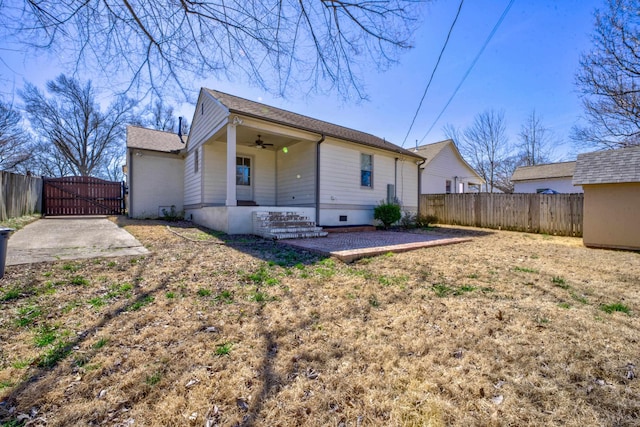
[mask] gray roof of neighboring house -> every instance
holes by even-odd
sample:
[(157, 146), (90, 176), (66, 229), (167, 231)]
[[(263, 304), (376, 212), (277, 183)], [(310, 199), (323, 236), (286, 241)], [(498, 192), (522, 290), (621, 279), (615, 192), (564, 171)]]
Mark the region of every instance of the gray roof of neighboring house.
[[(181, 142), (179, 137), (176, 133), (156, 130), (131, 125), (127, 127), (127, 140), (126, 144), (128, 148), (141, 149), (165, 152), (174, 152), (183, 149), (185, 146), (184, 142)], [(183, 135), (183, 141), (186, 141), (186, 136)]]
[(512, 181), (521, 181), (545, 179), (556, 178), (568, 178), (573, 177), (576, 166), (576, 161), (571, 161), (569, 162), (563, 162), (539, 165), (531, 166), (522, 166), (517, 168), (514, 172), (511, 178)]
[(229, 109), (231, 113), (240, 114), (316, 133), (325, 135), (356, 143), (399, 153), (421, 159), (420, 155), (400, 147), (383, 139), (370, 134), (334, 124), (253, 101), (210, 89), (204, 89)]
[(573, 180), (574, 185), (640, 182), (640, 146), (628, 148), (595, 152), (582, 154), (578, 156), (576, 169)]

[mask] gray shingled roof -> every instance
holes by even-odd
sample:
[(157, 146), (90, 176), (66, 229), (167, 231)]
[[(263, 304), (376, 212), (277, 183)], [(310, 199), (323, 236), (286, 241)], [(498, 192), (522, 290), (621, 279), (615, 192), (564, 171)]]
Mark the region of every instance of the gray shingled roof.
[[(171, 152), (185, 148), (184, 142), (180, 142), (178, 135), (172, 132), (161, 131), (134, 126), (127, 126), (127, 142), (126, 144), (128, 148), (141, 149), (165, 152)], [(186, 141), (186, 136), (183, 135), (183, 141)]]
[(555, 178), (560, 178), (573, 177), (576, 165), (576, 161), (571, 161), (569, 162), (564, 162), (530, 166), (522, 166), (517, 168), (514, 172), (511, 178), (511, 181), (521, 181), (542, 179)]
[(260, 119), (336, 138), (352, 142), (382, 149), (422, 159), (420, 155), (400, 147), (376, 136), (295, 113), (214, 90), (205, 89), (220, 102), (228, 108), (230, 112)]
[(574, 185), (640, 182), (640, 146), (621, 149), (603, 151), (581, 154), (578, 156), (576, 169), (573, 180)]

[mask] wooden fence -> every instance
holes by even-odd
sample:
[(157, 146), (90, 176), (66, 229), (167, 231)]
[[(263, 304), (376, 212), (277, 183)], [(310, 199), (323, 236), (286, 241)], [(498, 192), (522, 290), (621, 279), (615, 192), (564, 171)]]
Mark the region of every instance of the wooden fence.
[(42, 188), (43, 182), (42, 178), (29, 176), (20, 175), (4, 171), (0, 171), (0, 221), (4, 221), (8, 219), (40, 212), (42, 207)]
[(534, 194), (503, 194), (481, 193), (467, 193), (463, 194), (429, 194), (420, 196), (420, 215), (435, 215), (438, 219), (438, 223), (445, 224), (474, 226), (478, 227), (570, 236), (582, 236), (583, 226), (583, 194), (554, 194), (550, 195)]

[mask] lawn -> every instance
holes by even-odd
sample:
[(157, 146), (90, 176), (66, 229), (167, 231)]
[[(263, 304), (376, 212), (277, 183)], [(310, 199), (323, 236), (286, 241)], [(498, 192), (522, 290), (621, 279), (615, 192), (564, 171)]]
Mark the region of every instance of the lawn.
[(118, 220), (152, 252), (149, 256), (69, 261), (10, 267), (0, 285), (0, 420), (9, 425), (67, 425), (322, 426), (566, 425), (571, 426), (611, 425), (634, 426), (640, 422), (639, 358), (640, 253), (584, 249), (580, 239), (468, 228), (442, 228), (431, 231), (473, 237), (471, 242), (370, 258), (347, 264), (248, 236), (230, 237), (177, 223)]

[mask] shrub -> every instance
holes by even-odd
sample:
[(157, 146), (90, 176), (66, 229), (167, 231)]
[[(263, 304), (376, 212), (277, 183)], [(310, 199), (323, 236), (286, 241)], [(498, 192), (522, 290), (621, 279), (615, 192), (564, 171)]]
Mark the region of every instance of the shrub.
[(401, 219), (401, 209), (399, 205), (394, 203), (387, 203), (383, 201), (379, 205), (374, 208), (374, 219), (381, 221), (385, 229), (388, 229), (391, 225), (395, 223)]
[(407, 229), (411, 229), (416, 227), (417, 218), (416, 214), (411, 212), (405, 211), (402, 216), (400, 220), (400, 224), (403, 228)]
[(426, 228), (430, 226), (432, 224), (434, 224), (438, 222), (438, 218), (436, 216), (432, 215), (421, 215), (416, 218), (416, 226), (419, 228)]

